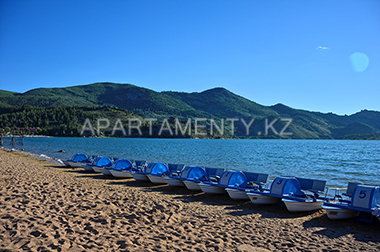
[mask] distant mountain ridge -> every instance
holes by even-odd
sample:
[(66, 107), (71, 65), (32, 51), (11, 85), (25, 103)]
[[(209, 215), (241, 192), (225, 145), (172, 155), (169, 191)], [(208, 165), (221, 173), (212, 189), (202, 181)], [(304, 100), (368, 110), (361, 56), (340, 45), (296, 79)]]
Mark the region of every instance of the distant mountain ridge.
[[(287, 118), (293, 120), (287, 132), (293, 132), (292, 138), (330, 139), (335, 138), (369, 138), (380, 136), (380, 112), (364, 110), (349, 116), (341, 116), (331, 113), (310, 112), (305, 110), (295, 109), (282, 104), (278, 104), (271, 106), (264, 106), (237, 95), (224, 88), (215, 88), (200, 92), (191, 93), (167, 91), (159, 92), (129, 84), (103, 83), (94, 83), (94, 84), (75, 86), (63, 88), (40, 88), (31, 90), (24, 93), (18, 93), (0, 90), (0, 106), (14, 106), (27, 105), (39, 107), (52, 107), (66, 105), (89, 106), (108, 106), (121, 108), (129, 110), (143, 117), (160, 119), (172, 117), (177, 117), (181, 119), (190, 118), (206, 118), (211, 119), (242, 118), (248, 122), (252, 118), (256, 118), (251, 128), (251, 137), (258, 137), (265, 129), (265, 117), (270, 122), (276, 119)], [(245, 128), (240, 126), (235, 135), (241, 136), (245, 135)], [(284, 124), (280, 122), (275, 124), (278, 133)]]

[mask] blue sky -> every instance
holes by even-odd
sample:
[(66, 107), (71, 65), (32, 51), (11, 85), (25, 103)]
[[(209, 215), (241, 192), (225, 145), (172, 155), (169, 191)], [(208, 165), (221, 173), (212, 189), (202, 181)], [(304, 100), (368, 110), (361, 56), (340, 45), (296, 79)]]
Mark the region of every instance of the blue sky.
[(337, 1), (292, 0), (241, 0), (237, 1), (209, 0), (152, 0), (128, 1), (64, 0), (60, 1), (12, 0), (1, 0), (0, 5), (0, 89), (21, 92), (40, 87), (64, 87), (105, 81), (121, 83), (129, 83), (159, 91), (199, 92), (216, 87), (224, 87), (237, 94), (264, 105), (285, 104), (294, 108), (341, 114), (351, 114), (364, 109), (380, 111), (380, 0)]

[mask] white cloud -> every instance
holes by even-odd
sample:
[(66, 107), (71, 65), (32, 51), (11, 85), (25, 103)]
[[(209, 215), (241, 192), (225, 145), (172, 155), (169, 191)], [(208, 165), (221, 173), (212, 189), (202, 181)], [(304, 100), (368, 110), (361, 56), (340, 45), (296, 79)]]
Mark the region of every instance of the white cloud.
[(316, 47), (315, 50), (324, 50), (331, 49), (329, 47), (321, 46), (320, 45)]

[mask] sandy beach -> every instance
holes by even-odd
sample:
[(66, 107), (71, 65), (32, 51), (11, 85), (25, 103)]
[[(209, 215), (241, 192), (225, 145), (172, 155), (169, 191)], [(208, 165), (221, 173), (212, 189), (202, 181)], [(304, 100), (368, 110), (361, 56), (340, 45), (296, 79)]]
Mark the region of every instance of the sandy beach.
[(0, 149), (0, 166), (2, 171), (0, 175), (0, 251), (16, 251), (20, 250), (39, 251), (364, 251), (380, 251), (380, 228), (378, 223), (373, 224), (357, 222), (352, 220), (338, 221), (330, 221), (322, 210), (313, 213), (299, 214), (290, 213), (284, 208), (277, 206), (256, 206), (248, 201), (239, 202), (229, 199), (228, 195), (211, 196), (192, 192), (184, 188), (177, 188), (161, 185), (157, 186), (147, 182), (137, 182), (132, 179), (115, 179), (77, 169), (62, 167), (45, 160), (30, 156), (22, 152), (12, 152)]

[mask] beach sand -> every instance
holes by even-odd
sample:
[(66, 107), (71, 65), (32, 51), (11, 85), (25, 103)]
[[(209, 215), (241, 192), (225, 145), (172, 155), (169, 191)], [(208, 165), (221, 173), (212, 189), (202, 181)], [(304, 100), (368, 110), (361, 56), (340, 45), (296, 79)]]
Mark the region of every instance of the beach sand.
[(357, 222), (352, 220), (338, 221), (329, 220), (323, 211), (303, 214), (293, 214), (278, 206), (256, 206), (248, 201), (238, 202), (229, 199), (228, 195), (211, 196), (192, 192), (184, 188), (176, 188), (144, 182), (137, 182), (132, 179), (115, 179), (77, 169), (66, 168), (21, 152), (12, 152), (0, 149), (0, 251), (30, 250), (35, 251), (195, 251), (380, 251), (380, 228), (378, 223), (373, 224)]

